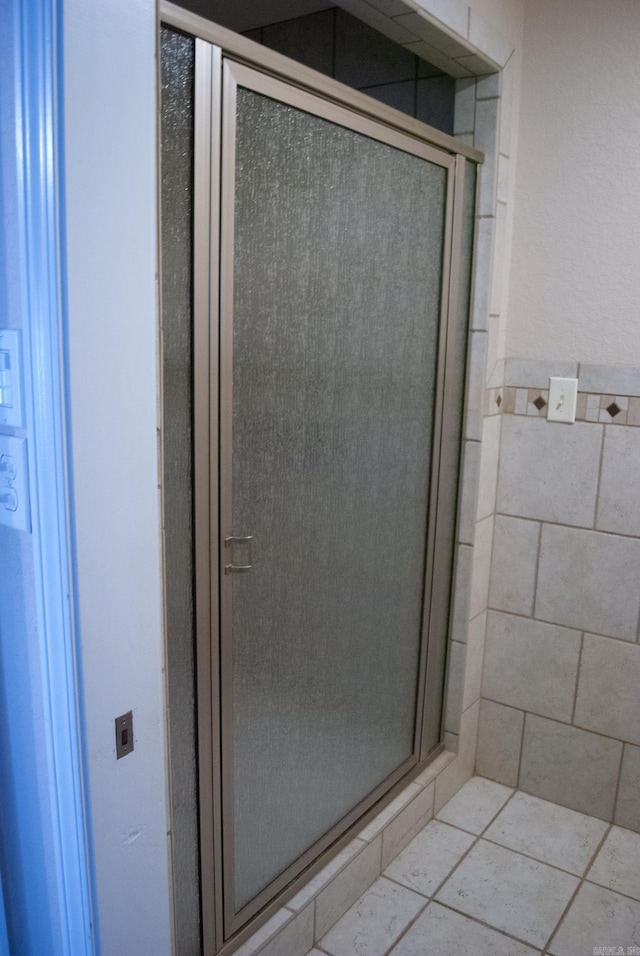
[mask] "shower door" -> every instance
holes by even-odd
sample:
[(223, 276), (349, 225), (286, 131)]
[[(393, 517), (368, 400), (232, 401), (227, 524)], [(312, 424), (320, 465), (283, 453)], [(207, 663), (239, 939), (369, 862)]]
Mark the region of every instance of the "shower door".
[[(196, 47), (194, 254), (196, 543), (201, 853), (215, 856), (202, 862), (204, 929), (212, 925), (216, 947), (242, 927), (440, 744), (443, 670), (448, 615), (461, 410), (462, 371), (446, 372), (452, 359), (463, 365), (464, 343), (457, 308), (460, 243), (454, 237), (463, 215), (465, 160), (398, 129), (222, 55), (221, 50), (198, 39)], [(455, 423), (446, 453), (443, 440), (448, 414)]]

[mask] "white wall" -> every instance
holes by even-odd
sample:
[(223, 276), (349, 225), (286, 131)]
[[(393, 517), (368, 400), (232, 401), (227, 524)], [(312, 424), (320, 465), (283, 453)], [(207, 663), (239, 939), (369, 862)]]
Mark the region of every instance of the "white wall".
[[(156, 167), (155, 0), (63, 0), (64, 42), (66, 194), (69, 312), (69, 378), (79, 630), (81, 644), (88, 773), (99, 944), (102, 956), (163, 956), (170, 952), (163, 682), (163, 659), (157, 439)], [(118, 762), (115, 756), (114, 717), (133, 709), (136, 750)]]
[(636, 0), (528, 0), (526, 12), (515, 215), (507, 345), (508, 354), (515, 357), (573, 359), (585, 362), (630, 364), (640, 362), (640, 323), (637, 316), (640, 297), (640, 194), (638, 168), (640, 149), (640, 54), (640, 6)]

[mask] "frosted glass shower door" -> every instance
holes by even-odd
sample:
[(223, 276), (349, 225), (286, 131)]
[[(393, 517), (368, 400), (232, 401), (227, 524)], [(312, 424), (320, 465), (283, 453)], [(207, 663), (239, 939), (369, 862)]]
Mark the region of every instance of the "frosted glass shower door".
[(230, 927), (257, 909), (311, 859), (311, 855), (417, 762), (423, 687), (426, 543), (430, 509), (430, 481), (439, 396), (438, 375), (453, 157), (237, 64), (226, 64), (223, 99), (220, 431), (222, 795), (226, 915)]

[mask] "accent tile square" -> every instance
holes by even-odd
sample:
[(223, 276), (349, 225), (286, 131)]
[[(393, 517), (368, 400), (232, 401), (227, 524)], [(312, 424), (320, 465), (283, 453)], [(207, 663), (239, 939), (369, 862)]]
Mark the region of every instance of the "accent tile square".
[(588, 880), (640, 901), (640, 834), (614, 826), (609, 833), (596, 859), (587, 876)]
[(585, 956), (593, 953), (596, 946), (609, 946), (614, 953), (619, 947), (623, 953), (632, 952), (632, 947), (640, 947), (640, 903), (598, 886), (584, 882), (547, 951), (554, 956)]
[(471, 919), (436, 903), (431, 903), (393, 949), (388, 956), (536, 956), (537, 951)]
[(383, 956), (426, 903), (424, 897), (381, 877), (368, 890), (320, 941), (322, 948), (333, 956)]
[(577, 875), (583, 875), (607, 829), (608, 824), (600, 820), (518, 791), (483, 836), (486, 839)]
[(482, 832), (504, 805), (511, 795), (513, 791), (509, 788), (481, 777), (474, 777), (465, 784), (458, 792), (438, 813), (438, 819), (457, 827), (478, 835)]
[(517, 938), (538, 947), (544, 946), (579, 882), (576, 877), (487, 842), (481, 839), (459, 866), (437, 895), (436, 900), (511, 934)]
[(475, 840), (473, 836), (458, 829), (434, 820), (427, 825), (386, 869), (383, 874), (398, 883), (427, 897), (431, 897)]

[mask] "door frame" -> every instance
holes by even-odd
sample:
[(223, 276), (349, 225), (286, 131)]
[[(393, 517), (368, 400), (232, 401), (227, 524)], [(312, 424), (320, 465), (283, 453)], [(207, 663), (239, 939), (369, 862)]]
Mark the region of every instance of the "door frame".
[[(202, 935), (205, 953), (230, 952), (300, 888), (288, 871), (267, 888), (271, 897), (275, 886), (281, 891), (266, 905), (261, 894), (232, 921), (224, 909), (222, 873), (223, 844), (220, 737), (221, 709), (219, 694), (221, 667), (218, 627), (221, 610), (219, 588), (220, 495), (219, 422), (231, 409), (220, 406), (229, 390), (220, 389), (211, 372), (220, 362), (218, 337), (209, 331), (219, 328), (227, 307), (219, 295), (221, 277), (220, 254), (221, 205), (216, 184), (220, 183), (225, 155), (222, 128), (222, 60), (232, 64), (230, 70), (246, 81), (255, 69), (263, 80), (259, 92), (279, 98), (285, 91), (289, 105), (303, 104), (310, 93), (324, 102), (321, 114), (333, 119), (348, 110), (353, 130), (384, 130), (383, 142), (404, 144), (402, 148), (450, 168), (447, 203), (447, 222), (441, 332), (438, 366), (440, 397), (434, 423), (433, 448), (441, 451), (443, 435), (447, 435), (447, 400), (454, 371), (446, 362), (457, 306), (465, 158), (479, 164), (484, 158), (480, 151), (239, 35), (164, 1), (160, 3), (160, 23), (195, 36), (195, 179), (197, 200), (194, 219), (194, 480), (196, 588), (195, 593), (197, 680)], [(397, 794), (443, 747), (423, 740), (416, 763), (400, 769), (341, 822), (339, 836), (331, 831), (295, 864), (298, 870), (306, 865), (305, 879), (314, 874), (353, 837), (353, 823), (369, 819)], [(444, 634), (438, 653), (425, 658), (424, 640), (419, 676), (423, 685), (440, 677), (446, 650), (448, 607), (437, 601), (430, 606), (426, 632), (439, 625)], [(437, 572), (433, 558), (444, 523), (438, 509), (439, 480), (431, 481), (426, 591)], [(442, 690), (436, 703), (431, 709), (442, 710)], [(431, 473), (438, 478), (442, 455)], [(455, 512), (447, 517), (450, 526)]]

